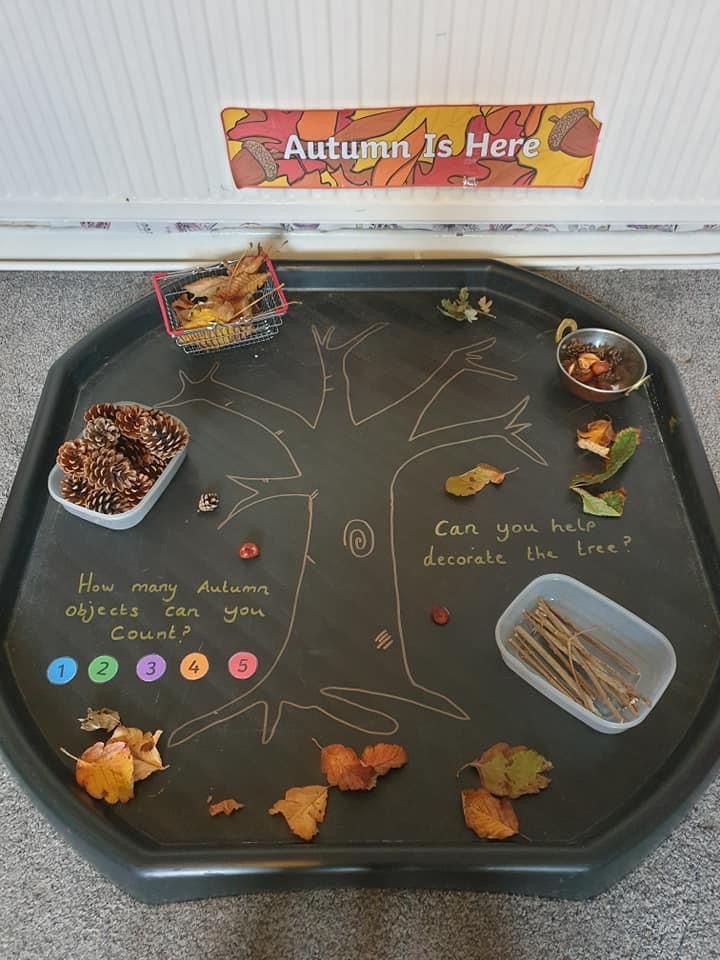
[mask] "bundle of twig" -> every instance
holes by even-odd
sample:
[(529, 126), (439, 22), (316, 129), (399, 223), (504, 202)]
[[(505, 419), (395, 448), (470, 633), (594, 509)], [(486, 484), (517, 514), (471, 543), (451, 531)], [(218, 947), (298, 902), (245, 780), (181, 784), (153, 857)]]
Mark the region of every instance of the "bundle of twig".
[(634, 664), (586, 630), (580, 630), (541, 598), (533, 611), (523, 611), (527, 626), (517, 625), (509, 644), (523, 662), (558, 690), (594, 714), (623, 723), (638, 713), (638, 703), (651, 705), (635, 688), (640, 674)]

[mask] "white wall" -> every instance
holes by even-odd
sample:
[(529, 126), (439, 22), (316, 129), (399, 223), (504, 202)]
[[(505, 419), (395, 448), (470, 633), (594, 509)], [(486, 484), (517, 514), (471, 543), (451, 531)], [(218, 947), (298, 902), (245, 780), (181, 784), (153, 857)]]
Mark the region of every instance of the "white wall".
[[(716, 174), (720, 134), (717, 105), (720, 95), (720, 2), (714, 0), (279, 0), (0, 0), (0, 218), (201, 219), (265, 222), (494, 221), (710, 222), (720, 219), (720, 179)], [(605, 124), (589, 184), (584, 191), (411, 189), (388, 191), (235, 191), (230, 178), (219, 115), (222, 106), (335, 107), (447, 102), (521, 103), (595, 98), (597, 117)]]

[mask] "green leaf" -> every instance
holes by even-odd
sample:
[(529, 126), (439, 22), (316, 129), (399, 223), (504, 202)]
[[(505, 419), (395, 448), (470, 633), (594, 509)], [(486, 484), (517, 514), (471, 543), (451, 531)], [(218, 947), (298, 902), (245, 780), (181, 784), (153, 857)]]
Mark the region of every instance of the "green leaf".
[(623, 490), (608, 491), (595, 495), (580, 486), (571, 486), (570, 489), (581, 497), (583, 504), (583, 512), (594, 516), (607, 517), (622, 517), (626, 497)]
[(470, 305), (469, 292), (469, 288), (465, 287), (459, 290), (458, 298), (454, 300), (447, 298), (443, 298), (438, 309), (442, 314), (458, 321), (465, 321), (472, 322), (479, 312)]
[(640, 442), (640, 431), (636, 428), (630, 427), (622, 430), (618, 433), (610, 449), (604, 470), (595, 474), (576, 474), (571, 481), (571, 488), (577, 486), (591, 486), (603, 483), (615, 475), (626, 462), (633, 456)]

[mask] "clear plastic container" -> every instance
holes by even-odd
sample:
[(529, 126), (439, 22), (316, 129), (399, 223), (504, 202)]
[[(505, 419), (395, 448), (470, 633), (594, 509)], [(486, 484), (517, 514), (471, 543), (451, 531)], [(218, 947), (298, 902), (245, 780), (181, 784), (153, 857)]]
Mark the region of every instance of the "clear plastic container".
[[(549, 574), (536, 578), (517, 595), (498, 620), (495, 631), (496, 641), (503, 660), (510, 669), (553, 702), (595, 730), (610, 734), (622, 733), (642, 723), (659, 700), (676, 671), (676, 655), (668, 639), (655, 628), (612, 600), (575, 579), (561, 574)], [(593, 635), (636, 665), (640, 673), (636, 686), (640, 694), (649, 701), (649, 705), (638, 703), (638, 715), (622, 723), (598, 716), (559, 691), (520, 659), (509, 644), (515, 627), (523, 621), (523, 611), (532, 609), (543, 598), (581, 629), (591, 631)]]
[[(61, 494), (61, 483), (64, 475), (62, 469), (56, 464), (48, 476), (48, 490), (52, 498), (62, 505), (66, 511), (80, 518), (112, 530), (123, 530), (131, 528), (140, 523), (155, 504), (167, 487), (182, 464), (187, 454), (189, 441), (182, 450), (173, 457), (143, 499), (133, 509), (117, 514), (102, 514), (66, 500)], [(187, 429), (186, 425), (173, 413), (172, 416)]]

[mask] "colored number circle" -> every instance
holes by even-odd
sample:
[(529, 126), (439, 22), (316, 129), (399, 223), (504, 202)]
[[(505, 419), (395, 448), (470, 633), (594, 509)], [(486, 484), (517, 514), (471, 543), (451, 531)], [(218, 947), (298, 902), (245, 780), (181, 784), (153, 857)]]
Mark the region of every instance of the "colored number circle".
[(76, 676), (78, 669), (78, 664), (73, 658), (66, 656), (55, 658), (48, 666), (46, 673), (48, 681), (52, 684), (57, 685), (63, 685), (70, 682)]
[(209, 669), (209, 660), (204, 654), (197, 652), (186, 654), (180, 664), (180, 672), (183, 678), (187, 680), (196, 680), (200, 679), (206, 675)]
[(146, 682), (153, 682), (161, 678), (166, 670), (166, 661), (162, 656), (153, 653), (144, 656), (138, 660), (136, 667), (137, 676), (142, 680)]
[(114, 678), (118, 671), (119, 667), (118, 661), (114, 657), (107, 655), (101, 655), (93, 659), (88, 666), (88, 677), (95, 683), (104, 683)]
[(235, 678), (241, 680), (248, 679), (253, 676), (257, 669), (258, 663), (258, 659), (253, 653), (245, 652), (237, 652), (230, 657), (228, 661), (228, 672)]

